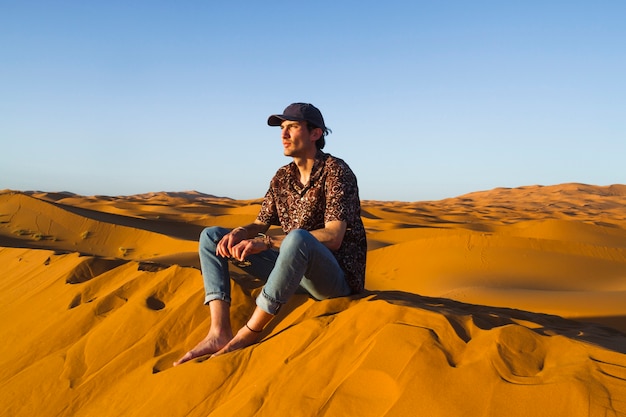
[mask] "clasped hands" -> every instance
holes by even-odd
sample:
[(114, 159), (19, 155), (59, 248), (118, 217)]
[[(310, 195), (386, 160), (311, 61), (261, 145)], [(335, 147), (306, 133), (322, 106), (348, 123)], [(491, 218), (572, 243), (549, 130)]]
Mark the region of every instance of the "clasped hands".
[(268, 246), (265, 240), (261, 237), (246, 239), (247, 233), (245, 229), (241, 228), (237, 228), (232, 231), (223, 237), (217, 245), (216, 254), (223, 257), (228, 258), (235, 259), (241, 262), (245, 261), (245, 257), (262, 252), (268, 249)]

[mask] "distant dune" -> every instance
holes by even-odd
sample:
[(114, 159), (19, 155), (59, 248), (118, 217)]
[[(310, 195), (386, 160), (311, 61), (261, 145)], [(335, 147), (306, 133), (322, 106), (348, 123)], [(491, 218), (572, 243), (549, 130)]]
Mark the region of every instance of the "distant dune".
[[(238, 226), (254, 220), (262, 200), (236, 200), (194, 192), (158, 192), (132, 196), (82, 196), (67, 192), (36, 192), (0, 191), (0, 297), (1, 337), (0, 396), (5, 416), (534, 416), (626, 416), (626, 185), (563, 184), (482, 191), (440, 201), (406, 202), (362, 201), (362, 214), (368, 235), (367, 291), (361, 295), (318, 302), (300, 294), (294, 298), (264, 332), (260, 343), (239, 351), (174, 367), (170, 364), (203, 337), (211, 321), (203, 297), (197, 253), (197, 236), (206, 225)], [(238, 329), (252, 310), (261, 284), (233, 265), (233, 326)]]

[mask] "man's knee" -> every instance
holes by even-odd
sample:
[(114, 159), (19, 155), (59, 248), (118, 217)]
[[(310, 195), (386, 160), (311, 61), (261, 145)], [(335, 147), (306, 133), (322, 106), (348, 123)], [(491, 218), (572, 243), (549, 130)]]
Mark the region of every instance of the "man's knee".
[(294, 229), (287, 234), (283, 242), (283, 245), (288, 245), (288, 246), (292, 245), (296, 247), (300, 247), (301, 245), (305, 244), (311, 240), (311, 239), (315, 239), (309, 231), (302, 229)]
[(310, 238), (314, 236), (308, 230), (300, 229), (294, 229), (285, 236), (285, 240), (288, 241), (293, 240), (291, 241), (298, 242), (304, 242), (310, 239)]
[(200, 235), (199, 242), (200, 246), (212, 246), (218, 243), (224, 235), (224, 229), (220, 227), (214, 226), (210, 226), (212, 227), (207, 227), (202, 231)]

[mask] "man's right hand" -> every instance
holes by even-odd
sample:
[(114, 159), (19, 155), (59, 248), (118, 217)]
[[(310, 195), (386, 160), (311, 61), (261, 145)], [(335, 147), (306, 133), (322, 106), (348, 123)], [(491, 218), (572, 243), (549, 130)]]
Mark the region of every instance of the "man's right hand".
[(233, 230), (223, 237), (217, 245), (216, 254), (223, 257), (228, 258), (232, 257), (231, 251), (233, 246), (237, 245), (239, 243), (247, 237), (247, 233), (246, 229), (240, 227)]

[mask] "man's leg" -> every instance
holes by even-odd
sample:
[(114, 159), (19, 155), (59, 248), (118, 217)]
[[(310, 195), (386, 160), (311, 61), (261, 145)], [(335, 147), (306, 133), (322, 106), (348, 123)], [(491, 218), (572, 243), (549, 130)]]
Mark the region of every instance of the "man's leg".
[(220, 351), (233, 337), (230, 321), (230, 304), (222, 300), (212, 300), (209, 304), (211, 315), (211, 324), (210, 329), (206, 337), (191, 350), (172, 365), (176, 366), (193, 359)]
[(351, 290), (346, 281), (343, 272), (331, 251), (322, 244), (308, 231), (298, 229), (290, 232), (283, 241), (274, 268), (271, 272), (261, 293), (257, 298), (257, 306), (252, 316), (245, 326), (241, 328), (230, 342), (222, 349), (212, 356), (215, 356), (249, 346), (257, 341), (262, 330), (278, 312), (281, 306), (289, 300), (300, 286), (317, 299), (323, 299), (350, 295)]
[(297, 229), (290, 232), (282, 242), (279, 254), (274, 267), (261, 293), (257, 298), (257, 305), (266, 312), (275, 315), (283, 304), (289, 300), (300, 286), (315, 298), (319, 300), (350, 295), (351, 290), (345, 279), (345, 275), (331, 251), (317, 240), (310, 232), (301, 229)]
[(209, 304), (213, 300), (222, 300), (230, 303), (230, 287), (231, 289), (228, 259), (216, 255), (217, 245), (224, 236), (230, 232), (230, 229), (218, 227), (208, 227), (203, 230), (199, 239), (199, 254), (204, 285), (205, 293), (205, 304)]
[(248, 321), (226, 345), (212, 356), (216, 356), (233, 351), (244, 348), (253, 344), (258, 341), (261, 335), (263, 328), (273, 319), (274, 315), (267, 313), (257, 306), (251, 317)]
[(230, 279), (227, 260), (216, 255), (216, 244), (230, 231), (224, 228), (210, 227), (203, 230), (199, 242), (199, 251), (205, 291), (205, 304), (209, 305), (211, 317), (211, 323), (209, 331), (206, 337), (178, 361), (174, 362), (174, 366), (179, 365), (192, 359), (217, 352), (225, 346), (233, 337), (230, 319)]
[[(263, 328), (271, 321), (283, 304), (287, 303), (300, 286), (318, 300), (349, 295), (351, 290), (347, 283), (343, 272), (332, 252), (317, 240), (310, 232), (300, 229), (292, 230), (282, 242), (279, 253), (269, 251), (249, 257), (253, 265), (244, 269), (267, 282), (257, 300), (257, 306), (251, 318), (233, 337), (229, 319), (230, 293), (230, 280), (228, 272), (228, 261), (215, 255), (215, 246), (228, 229), (214, 228), (207, 228), (202, 234), (200, 242), (200, 255), (205, 287), (205, 300), (211, 308), (211, 328), (207, 337), (175, 364), (179, 364), (200, 356), (213, 353), (214, 356), (249, 346), (257, 341)], [(218, 350), (212, 350), (225, 339), (219, 337), (220, 343), (215, 343), (217, 331), (213, 332), (214, 323), (222, 322), (221, 330), (230, 329), (230, 340)], [(228, 321), (226, 326), (219, 318)], [(214, 313), (213, 306), (220, 309)]]

